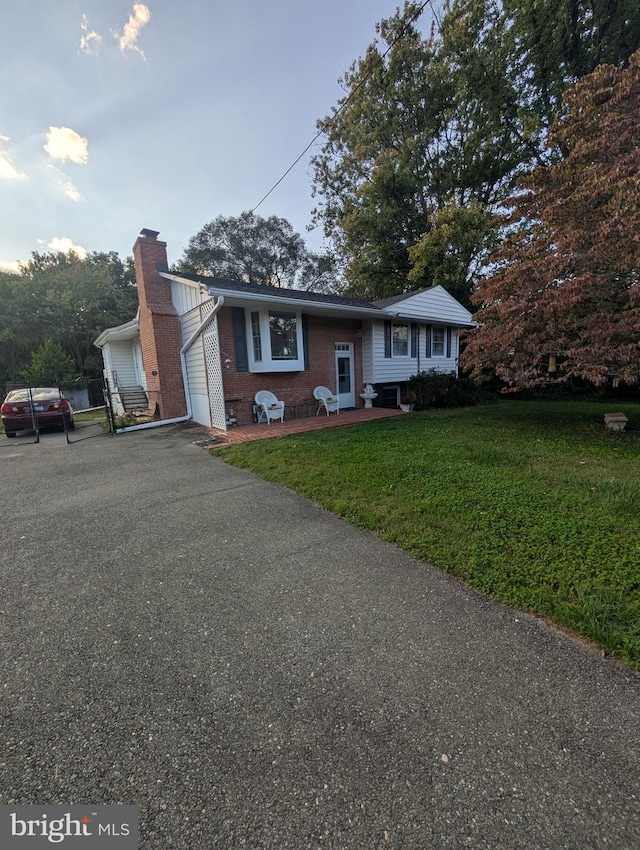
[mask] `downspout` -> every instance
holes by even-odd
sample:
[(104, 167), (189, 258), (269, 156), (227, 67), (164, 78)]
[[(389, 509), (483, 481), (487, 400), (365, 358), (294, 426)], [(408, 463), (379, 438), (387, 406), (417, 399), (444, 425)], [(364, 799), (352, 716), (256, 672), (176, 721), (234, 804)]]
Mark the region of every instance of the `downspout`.
[(147, 429), (165, 425), (181, 423), (192, 419), (192, 412), (189, 389), (186, 362), (186, 354), (201, 334), (211, 322), (224, 304), (224, 295), (219, 295), (212, 311), (201, 323), (188, 340), (183, 345), (180, 351), (181, 368), (186, 401), (187, 413), (183, 416), (165, 420), (161, 420), (128, 427), (122, 429), (118, 429), (115, 433), (121, 433)]

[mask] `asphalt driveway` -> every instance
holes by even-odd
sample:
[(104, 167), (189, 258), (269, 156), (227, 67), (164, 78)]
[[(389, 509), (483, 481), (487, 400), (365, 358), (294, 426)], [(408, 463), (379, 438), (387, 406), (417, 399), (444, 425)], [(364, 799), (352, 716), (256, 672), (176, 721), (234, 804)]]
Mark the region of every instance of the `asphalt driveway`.
[(453, 848), (609, 848), (635, 850), (640, 847), (640, 678), (536, 620), (483, 599), (449, 577), (279, 488), (212, 458), (192, 442), (200, 434), (175, 427), (67, 445), (60, 434), (0, 451), (2, 477), (0, 802), (31, 804), (128, 803), (140, 806), (141, 848), (175, 850), (322, 848), (350, 850)]

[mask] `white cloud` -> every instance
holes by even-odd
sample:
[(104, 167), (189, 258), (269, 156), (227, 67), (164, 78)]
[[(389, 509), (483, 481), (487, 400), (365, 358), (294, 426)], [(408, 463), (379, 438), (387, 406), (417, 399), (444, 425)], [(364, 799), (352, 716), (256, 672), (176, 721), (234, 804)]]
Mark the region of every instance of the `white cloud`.
[(137, 41), (141, 30), (149, 21), (151, 17), (151, 13), (148, 7), (142, 3), (134, 3), (132, 12), (121, 33), (113, 29), (112, 34), (118, 41), (121, 52), (123, 53), (127, 50), (132, 50), (138, 53), (145, 59), (144, 53), (137, 45)]
[(57, 185), (66, 197), (73, 202), (79, 202), (83, 199), (78, 190), (65, 173), (55, 166), (50, 164), (46, 167), (50, 169), (55, 173), (57, 180)]
[[(22, 180), (27, 179), (26, 175), (18, 171), (11, 159), (7, 156), (5, 152), (0, 151), (0, 180)], [(0, 142), (5, 142), (9, 141), (9, 137), (0, 134)]]
[(89, 29), (86, 13), (82, 16), (81, 27), (84, 34), (81, 36), (80, 43), (80, 51), (87, 54), (93, 55), (97, 55), (100, 46), (102, 42), (102, 36), (97, 32)]
[(88, 160), (88, 142), (86, 138), (82, 137), (72, 129), (64, 127), (49, 127), (47, 135), (47, 141), (43, 149), (54, 159), (64, 162), (68, 160), (78, 164), (85, 164)]
[(76, 203), (81, 201), (81, 196), (79, 192), (71, 182), (66, 182), (64, 185), (64, 192), (67, 198)]
[(0, 272), (16, 274), (20, 272), (20, 265), (18, 261), (4, 261), (0, 260)]
[(68, 253), (72, 251), (81, 259), (87, 258), (87, 251), (82, 247), (74, 244), (69, 237), (53, 237), (47, 244), (47, 246), (51, 251), (56, 252)]

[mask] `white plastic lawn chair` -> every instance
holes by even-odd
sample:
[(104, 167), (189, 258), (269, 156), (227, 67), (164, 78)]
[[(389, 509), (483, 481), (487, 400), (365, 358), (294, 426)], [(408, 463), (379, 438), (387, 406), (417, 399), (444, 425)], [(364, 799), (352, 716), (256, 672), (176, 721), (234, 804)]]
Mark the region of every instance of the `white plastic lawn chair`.
[(319, 403), (316, 413), (316, 417), (322, 409), (324, 407), (327, 417), (332, 411), (339, 415), (339, 397), (331, 393), (331, 392), (327, 387), (321, 386), (317, 386), (313, 392), (314, 397)]
[(272, 420), (284, 420), (285, 403), (277, 398), (271, 391), (260, 391), (255, 394), (255, 404), (257, 408), (258, 423), (265, 421), (270, 424)]

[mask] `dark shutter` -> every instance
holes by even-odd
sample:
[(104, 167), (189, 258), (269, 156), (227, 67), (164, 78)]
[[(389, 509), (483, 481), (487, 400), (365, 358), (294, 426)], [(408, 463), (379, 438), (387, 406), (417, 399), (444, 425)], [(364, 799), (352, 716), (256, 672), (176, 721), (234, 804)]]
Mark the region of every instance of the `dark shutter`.
[(309, 360), (308, 332), (308, 324), (307, 315), (303, 313), (302, 318), (302, 325), (303, 345), (304, 367), (305, 371), (310, 369)]
[(452, 330), (449, 326), (446, 330), (446, 357), (449, 358), (451, 357), (452, 349)]
[(413, 359), (417, 357), (417, 326), (415, 323), (411, 323), (410, 330), (411, 345), (410, 350), (410, 355)]
[(425, 354), (427, 358), (431, 358), (432, 354), (431, 352), (432, 344), (432, 328), (428, 324), (425, 328), (425, 341), (426, 349)]
[(384, 354), (385, 358), (391, 358), (391, 354), (392, 326), (391, 321), (385, 321), (384, 326)]
[(245, 372), (249, 371), (247, 345), (245, 311), (242, 307), (232, 307), (232, 322), (236, 367), (236, 371), (241, 372)]

